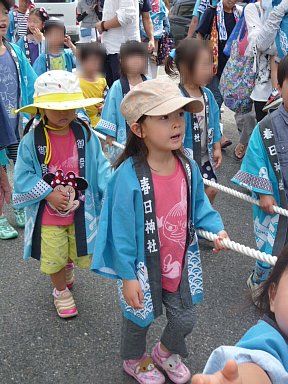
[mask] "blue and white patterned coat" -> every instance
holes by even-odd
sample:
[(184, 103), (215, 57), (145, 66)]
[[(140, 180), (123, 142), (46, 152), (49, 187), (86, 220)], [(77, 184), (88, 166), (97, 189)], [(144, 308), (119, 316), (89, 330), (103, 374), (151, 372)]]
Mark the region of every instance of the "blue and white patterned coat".
[[(213, 95), (211, 91), (207, 88), (203, 88), (203, 92), (204, 91), (208, 98), (209, 114), (208, 128), (207, 137), (207, 147), (209, 160), (213, 168), (215, 173), (214, 165), (213, 154), (213, 145), (221, 140), (221, 135), (222, 137), (220, 126), (220, 113), (219, 108)], [(189, 152), (189, 157), (193, 158), (193, 147), (191, 114), (189, 112), (185, 112), (185, 129), (184, 146), (188, 154)]]
[[(15, 208), (25, 208), (26, 220), (24, 242), (24, 259), (26, 260), (31, 256), (33, 235), (40, 202), (48, 196), (53, 190), (51, 186), (43, 180), (41, 167), (37, 157), (34, 134), (36, 128), (29, 131), (22, 140), (19, 147), (18, 156), (14, 173), (14, 188), (13, 201)], [(110, 166), (103, 153), (101, 147), (99, 140), (93, 131), (90, 140), (86, 142), (85, 163), (85, 178), (89, 184), (85, 194), (84, 210), (85, 216), (85, 225), (88, 254), (92, 254), (94, 249), (94, 243), (97, 230), (98, 220), (101, 208), (101, 204), (106, 186), (111, 174)], [(86, 138), (87, 140), (87, 135), (84, 128), (82, 128)], [(77, 146), (81, 144), (77, 142)]]
[[(91, 268), (93, 271), (110, 278), (119, 279), (119, 290), (121, 307), (125, 317), (142, 327), (149, 325), (154, 319), (153, 306), (147, 268), (145, 260), (144, 237), (144, 213), (142, 192), (133, 164), (133, 160), (129, 157), (116, 171), (108, 184), (100, 219)], [(195, 162), (191, 160), (192, 172), (191, 220), (197, 230), (201, 228), (216, 233), (223, 230), (223, 224), (220, 216), (211, 206), (205, 193), (201, 174)], [(203, 298), (202, 270), (197, 238), (196, 234), (194, 240), (189, 247), (186, 254), (188, 262), (188, 278), (193, 304), (201, 302)], [(123, 279), (131, 280), (138, 279), (141, 285), (144, 296), (144, 309), (136, 310), (127, 305), (123, 297), (121, 288)]]
[[(253, 197), (259, 199), (259, 194), (266, 195), (272, 195), (275, 199), (278, 205), (280, 206), (280, 200), (279, 187), (275, 173), (277, 170), (274, 164), (272, 165), (268, 157), (259, 129), (259, 125), (257, 125), (252, 133), (246, 153), (241, 165), (240, 171), (233, 177), (232, 181), (237, 184), (251, 191)], [(254, 230), (257, 246), (260, 251), (272, 254), (274, 244), (278, 229), (279, 215), (277, 214), (271, 215), (264, 212), (259, 206), (253, 205)]]

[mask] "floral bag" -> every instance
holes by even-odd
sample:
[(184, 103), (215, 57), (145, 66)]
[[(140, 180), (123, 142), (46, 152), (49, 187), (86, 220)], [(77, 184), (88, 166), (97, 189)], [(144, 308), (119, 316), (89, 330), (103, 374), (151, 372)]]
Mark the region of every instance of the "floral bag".
[(238, 39), (232, 42), (230, 57), (223, 71), (220, 82), (220, 89), (225, 105), (234, 112), (244, 114), (250, 112), (252, 108), (252, 101), (250, 97), (251, 94), (255, 85), (256, 72), (254, 66), (255, 57), (249, 57), (245, 56), (245, 49), (247, 46), (247, 29), (245, 21), (244, 21), (241, 27)]

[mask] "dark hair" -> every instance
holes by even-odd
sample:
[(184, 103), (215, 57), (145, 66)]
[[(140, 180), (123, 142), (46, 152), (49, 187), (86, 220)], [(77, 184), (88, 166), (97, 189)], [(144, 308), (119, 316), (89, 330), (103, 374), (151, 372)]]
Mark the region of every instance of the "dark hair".
[(64, 30), (64, 34), (66, 34), (66, 28), (63, 21), (57, 18), (53, 17), (50, 18), (45, 22), (44, 27), (44, 33), (48, 32), (52, 29), (55, 28), (62, 29)]
[(285, 80), (288, 79), (288, 55), (286, 55), (280, 62), (278, 66), (277, 76), (278, 84), (282, 87)]
[(143, 58), (147, 60), (147, 64), (148, 62), (148, 53), (147, 44), (133, 40), (131, 40), (122, 44), (120, 48), (120, 66), (121, 74), (126, 76), (127, 72), (127, 71), (125, 67), (125, 60), (127, 57), (134, 56), (143, 56)]
[(259, 287), (256, 300), (258, 304), (258, 307), (262, 315), (266, 314), (275, 321), (275, 317), (274, 313), (270, 309), (270, 305), (269, 290), (274, 286), (276, 290), (283, 274), (288, 268), (288, 245), (286, 245), (281, 252), (275, 265), (273, 268), (271, 273), (268, 279)]
[[(145, 144), (144, 140), (136, 135), (130, 130), (128, 134), (126, 143), (124, 151), (122, 153), (113, 165), (114, 168), (116, 169), (126, 160), (130, 157), (136, 157), (138, 162), (139, 161), (146, 161), (148, 153), (148, 149), (146, 145)], [(143, 124), (147, 117), (148, 116), (144, 115), (136, 122), (140, 124), (140, 128), (142, 123)], [(175, 155), (184, 157), (184, 155), (181, 150), (175, 150), (177, 151), (172, 151)]]
[(2, 3), (6, 10), (9, 11), (10, 9), (13, 5), (13, 3), (11, 1), (7, 0), (0, 0), (0, 3)]
[[(40, 18), (43, 23), (44, 23), (49, 20), (49, 16), (45, 9), (43, 8), (34, 8), (29, 12), (29, 16), (34, 15)], [(28, 27), (27, 33), (31, 33), (31, 32)], [(41, 31), (42, 33), (44, 30), (44, 24), (43, 27)]]
[(95, 42), (93, 42), (89, 43), (76, 43), (77, 51), (80, 61), (84, 61), (88, 58), (92, 56), (98, 57), (104, 64), (104, 62), (106, 55), (106, 51), (104, 47), (101, 43)]
[[(83, 125), (87, 132), (87, 137), (88, 137), (87, 141), (89, 141), (91, 137), (91, 130), (88, 124), (83, 120), (77, 117), (74, 121)], [(32, 126), (33, 123), (35, 119), (35, 116), (33, 116), (28, 122), (26, 125), (24, 129), (23, 136), (27, 134)], [(48, 122), (48, 120), (46, 116), (44, 116), (44, 121), (41, 119), (34, 129), (39, 128), (44, 128), (44, 124), (45, 126)]]
[(171, 77), (176, 77), (180, 71), (180, 65), (183, 64), (187, 66), (189, 72), (193, 73), (199, 55), (201, 51), (205, 50), (211, 53), (211, 63), (212, 61), (212, 54), (211, 49), (207, 42), (200, 40), (192, 38), (186, 38), (188, 39), (181, 40), (178, 44), (175, 50), (175, 56), (173, 59), (169, 54), (167, 57), (165, 63), (165, 72)]

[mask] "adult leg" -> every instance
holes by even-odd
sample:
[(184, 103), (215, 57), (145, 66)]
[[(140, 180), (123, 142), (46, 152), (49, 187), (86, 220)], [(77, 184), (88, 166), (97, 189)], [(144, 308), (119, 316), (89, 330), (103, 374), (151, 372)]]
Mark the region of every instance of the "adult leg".
[(120, 66), (119, 55), (117, 54), (110, 54), (108, 55), (107, 55), (105, 63), (105, 71), (107, 84), (110, 88), (112, 86), (113, 82), (120, 78)]
[(239, 160), (240, 160), (244, 157), (249, 140), (254, 128), (255, 127), (257, 123), (254, 108), (252, 111), (245, 114), (235, 114), (235, 119), (237, 126), (238, 130), (240, 134), (239, 142), (235, 148), (234, 153), (235, 157)]
[(257, 122), (259, 122), (268, 114), (265, 112), (263, 112), (263, 109), (266, 103), (267, 102), (258, 101), (254, 101), (254, 105), (256, 117)]
[[(221, 107), (223, 103), (223, 98), (220, 91), (219, 86), (220, 80), (218, 76), (216, 75), (215, 75), (207, 86), (207, 88), (209, 88), (213, 94), (217, 103), (219, 110), (221, 110)], [(231, 145), (232, 143), (232, 141), (227, 138), (224, 134), (224, 131), (222, 134), (221, 143), (221, 147), (224, 148), (225, 148)], [(220, 112), (220, 116), (221, 116), (221, 112)]]

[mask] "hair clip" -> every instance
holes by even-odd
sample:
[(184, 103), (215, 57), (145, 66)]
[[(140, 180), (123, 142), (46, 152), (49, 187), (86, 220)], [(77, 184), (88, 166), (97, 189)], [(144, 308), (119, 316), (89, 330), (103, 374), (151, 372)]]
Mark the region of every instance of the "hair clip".
[(172, 58), (174, 61), (176, 54), (176, 49), (175, 48), (171, 50), (169, 54), (170, 58)]

